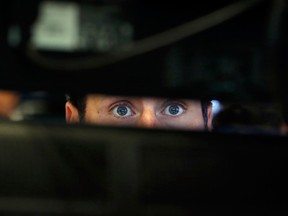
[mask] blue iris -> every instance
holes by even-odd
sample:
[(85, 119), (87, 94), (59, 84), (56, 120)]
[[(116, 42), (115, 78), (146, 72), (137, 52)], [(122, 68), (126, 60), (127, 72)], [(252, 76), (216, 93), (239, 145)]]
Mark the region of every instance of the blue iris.
[(172, 115), (177, 115), (179, 112), (179, 106), (175, 105), (171, 105), (169, 108), (169, 113)]
[(127, 115), (128, 111), (127, 107), (125, 106), (120, 106), (117, 108), (117, 112), (120, 116), (124, 116)]

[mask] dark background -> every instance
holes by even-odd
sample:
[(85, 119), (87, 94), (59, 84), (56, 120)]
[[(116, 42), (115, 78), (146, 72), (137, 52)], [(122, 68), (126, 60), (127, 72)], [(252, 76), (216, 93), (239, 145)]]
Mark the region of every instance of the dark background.
[[(283, 45), (287, 44), (284, 34), (285, 28), (276, 29), (278, 25), (284, 26), (284, 17), (282, 16), (271, 24), (271, 14), (277, 1), (261, 1), (256, 5), (245, 12), (219, 25), (200, 33), (159, 49), (109, 65), (94, 69), (66, 71), (42, 67), (28, 58), (25, 52), (31, 33), (31, 26), (37, 17), (38, 0), (26, 2), (13, 0), (1, 4), (1, 17), (1, 87), (22, 90), (43, 90), (51, 92), (86, 91), (107, 92), (121, 94), (150, 95), (178, 95), (192, 97), (204, 97), (231, 100), (271, 100), (283, 90), (282, 80), (286, 80), (286, 64)], [(162, 4), (152, 1), (92, 1), (78, 1), (78, 3), (93, 5), (107, 5), (111, 4), (120, 5), (125, 15), (125, 19), (129, 20), (134, 29), (134, 40), (136, 41), (171, 28), (209, 13), (235, 1), (219, 1), (215, 2), (201, 1), (193, 1), (189, 7), (184, 1)], [(7, 44), (6, 35), (10, 25), (17, 26), (21, 29), (22, 41), (17, 47), (12, 48)], [(63, 53), (59, 52), (46, 52), (42, 50), (43, 54), (50, 58), (63, 59), (105, 54), (86, 52)], [(273, 29), (274, 41), (269, 38)]]
[[(287, 120), (287, 86), (287, 27), (287, 6), (284, 1), (278, 0), (273, 1), (265, 0), (259, 2), (241, 14), (204, 31), (161, 48), (114, 63), (95, 68), (66, 70), (62, 67), (56, 68), (50, 68), (42, 65), (27, 57), (27, 45), (31, 37), (31, 28), (38, 16), (38, 7), (41, 1), (36, 0), (25, 2), (17, 0), (3, 2), (1, 6), (1, 39), (0, 63), (1, 71), (0, 88), (16, 90), (29, 96), (30, 92), (37, 91), (46, 92), (49, 98), (57, 98), (51, 101), (51, 106), (59, 107), (63, 104), (64, 94), (68, 92), (84, 93), (93, 92), (123, 95), (141, 95), (216, 99), (223, 101), (250, 102), (276, 102), (282, 105), (285, 117)], [(173, 3), (161, 3), (157, 1), (132, 1), (128, 0), (118, 1), (98, 1), (73, 1), (80, 5), (97, 7), (111, 5), (119, 6), (124, 14), (122, 18), (129, 21), (134, 29), (133, 40), (137, 41), (175, 27), (238, 1), (194, 1), (190, 3), (181, 0)], [(68, 53), (57, 51), (37, 50), (41, 55), (49, 59), (64, 60), (75, 60), (85, 57), (97, 56), (110, 58), (107, 54), (91, 50), (77, 51)], [(11, 47), (7, 41), (8, 32), (12, 25), (20, 30), (21, 40), (17, 46)], [(58, 115), (63, 115), (63, 109), (58, 109)]]

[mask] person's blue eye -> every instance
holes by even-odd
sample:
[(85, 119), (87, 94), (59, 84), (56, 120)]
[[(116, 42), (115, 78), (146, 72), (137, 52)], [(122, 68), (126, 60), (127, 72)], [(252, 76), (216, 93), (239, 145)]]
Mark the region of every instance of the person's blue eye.
[(112, 110), (113, 115), (117, 116), (115, 117), (123, 118), (128, 117), (133, 115), (132, 109), (127, 105), (126, 104), (123, 104), (115, 106)]
[(181, 105), (177, 104), (172, 104), (167, 106), (166, 106), (163, 112), (165, 115), (172, 116), (177, 116), (181, 115), (184, 111), (184, 109)]

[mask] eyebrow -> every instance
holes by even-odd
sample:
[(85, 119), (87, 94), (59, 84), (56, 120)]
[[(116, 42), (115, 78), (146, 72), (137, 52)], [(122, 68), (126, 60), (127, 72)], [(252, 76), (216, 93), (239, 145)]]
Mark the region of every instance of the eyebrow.
[(178, 101), (182, 103), (187, 104), (187, 101), (189, 101), (193, 102), (193, 100), (185, 99), (181, 99), (177, 98), (179, 99), (175, 98), (168, 98), (164, 100), (164, 103), (173, 102), (174, 101)]

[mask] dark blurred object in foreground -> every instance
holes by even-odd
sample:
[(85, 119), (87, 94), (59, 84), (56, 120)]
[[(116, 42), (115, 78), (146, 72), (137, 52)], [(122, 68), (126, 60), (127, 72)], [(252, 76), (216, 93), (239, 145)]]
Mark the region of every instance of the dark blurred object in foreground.
[(216, 214), (223, 215), (277, 215), (287, 215), (287, 195), (288, 191), (286, 170), (288, 166), (287, 151), (288, 137), (274, 134), (227, 134), (211, 132), (203, 132), (155, 130), (128, 128), (95, 127), (79, 125), (62, 125), (26, 123), (0, 123), (0, 173), (2, 177), (0, 181), (0, 215), (42, 215), (56, 216), (65, 215), (73, 216), (104, 215), (138, 215), (142, 216), (169, 215), (175, 215), (179, 216)]

